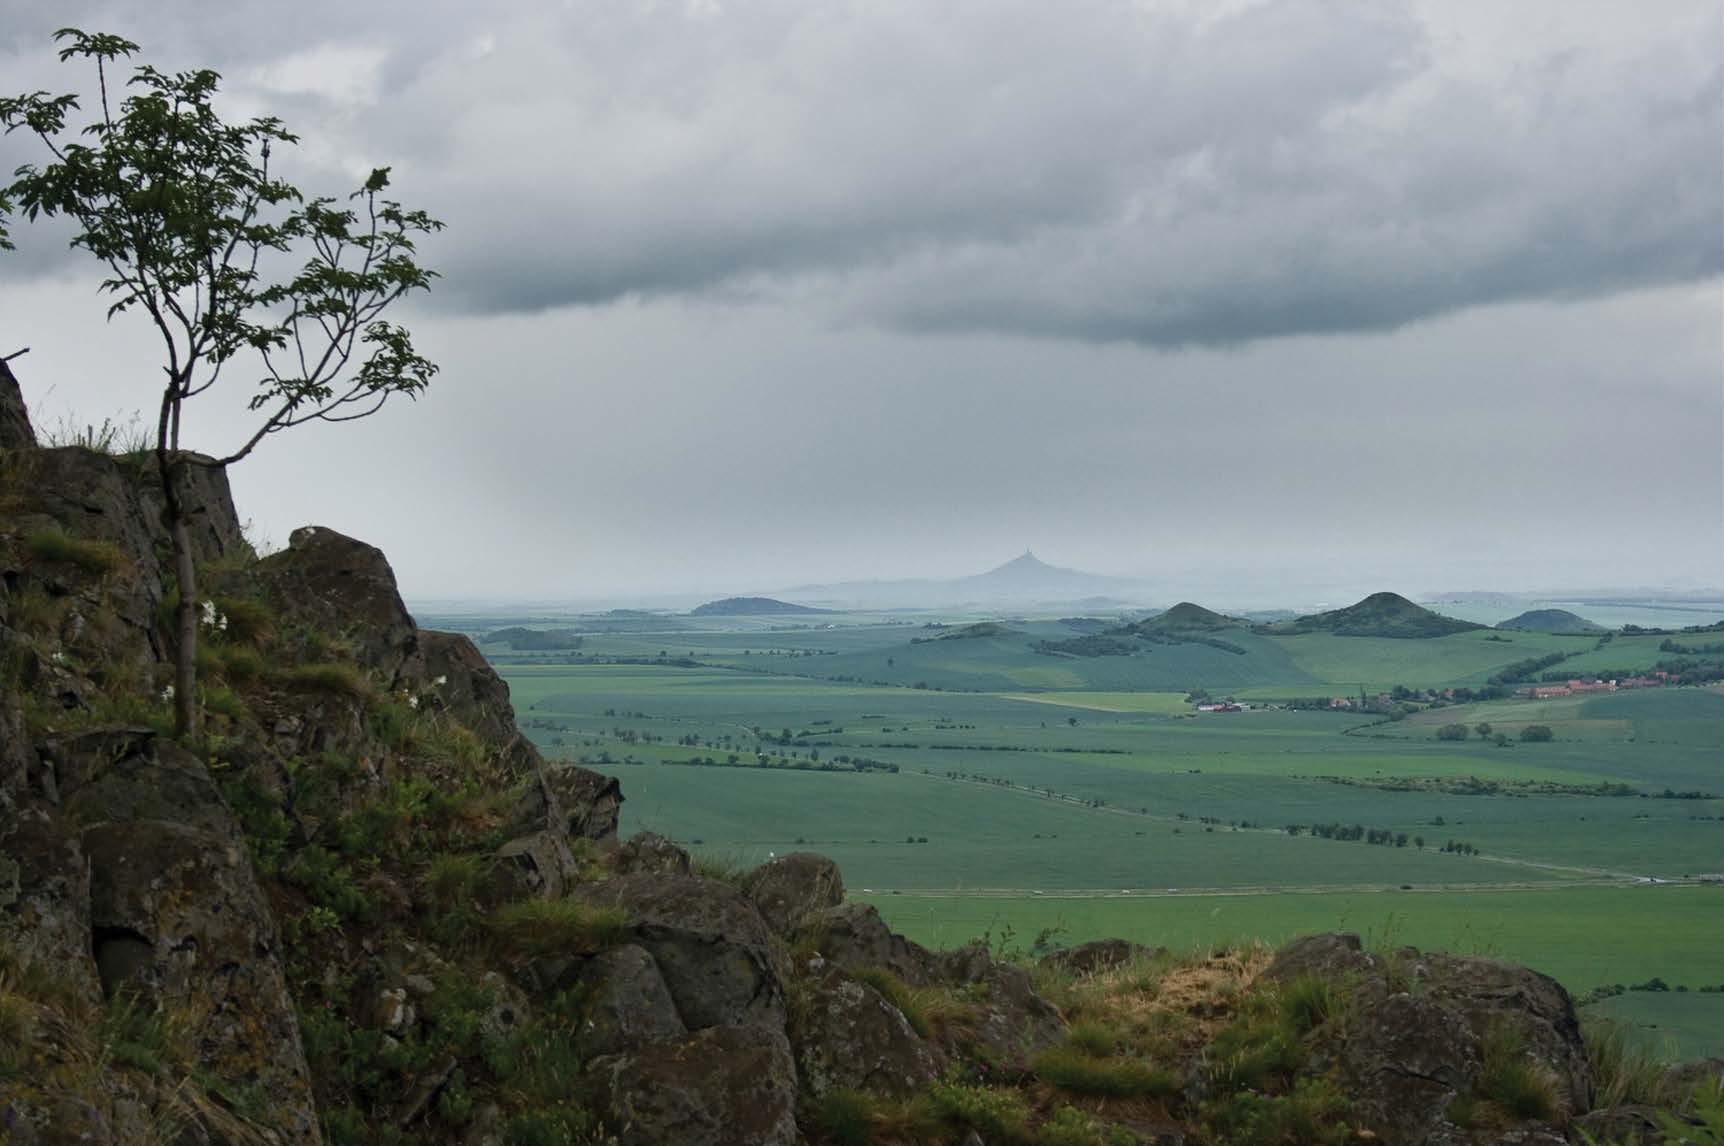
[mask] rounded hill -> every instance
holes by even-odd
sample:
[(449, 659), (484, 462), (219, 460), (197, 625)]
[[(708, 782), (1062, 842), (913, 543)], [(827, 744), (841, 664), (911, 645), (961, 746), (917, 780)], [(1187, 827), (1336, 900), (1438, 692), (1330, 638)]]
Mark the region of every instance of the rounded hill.
[(705, 603), (692, 610), (690, 616), (757, 616), (825, 614), (831, 610), (800, 605), (766, 597), (731, 597)]
[(1481, 629), (1485, 626), (1444, 616), (1418, 605), (1397, 593), (1379, 591), (1346, 608), (1306, 616), (1271, 627), (1273, 631), (1287, 633), (1330, 632), (1340, 636), (1364, 636), (1417, 639), (1439, 637)]
[(1567, 610), (1557, 609), (1539, 609), (1527, 611), (1497, 624), (1497, 629), (1547, 633), (1561, 635), (1586, 635), (1601, 634), (1608, 631), (1603, 627)]

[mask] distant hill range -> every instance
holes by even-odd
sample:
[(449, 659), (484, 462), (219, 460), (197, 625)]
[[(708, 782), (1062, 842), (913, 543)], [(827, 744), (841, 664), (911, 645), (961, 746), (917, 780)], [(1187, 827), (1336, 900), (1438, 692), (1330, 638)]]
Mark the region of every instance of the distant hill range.
[(1104, 609), (1153, 601), (1152, 589), (1142, 581), (1099, 575), (1048, 564), (1027, 550), (1021, 555), (986, 572), (958, 578), (844, 582), (836, 584), (801, 586), (786, 592), (800, 598), (818, 600), (826, 604), (887, 608), (947, 607), (998, 602), (1020, 604), (1036, 602), (1076, 605), (1086, 609)]
[(766, 616), (826, 614), (831, 610), (800, 605), (768, 597), (731, 597), (705, 603), (693, 609), (690, 616)]
[(1264, 631), (1282, 634), (1330, 632), (1340, 636), (1364, 636), (1417, 639), (1438, 637), (1487, 628), (1483, 625), (1447, 617), (1420, 606), (1395, 592), (1378, 592), (1344, 608), (1300, 617), (1264, 626)]
[(1572, 612), (1561, 609), (1538, 609), (1525, 612), (1496, 624), (1497, 629), (1535, 632), (1559, 635), (1592, 635), (1605, 633), (1607, 629)]

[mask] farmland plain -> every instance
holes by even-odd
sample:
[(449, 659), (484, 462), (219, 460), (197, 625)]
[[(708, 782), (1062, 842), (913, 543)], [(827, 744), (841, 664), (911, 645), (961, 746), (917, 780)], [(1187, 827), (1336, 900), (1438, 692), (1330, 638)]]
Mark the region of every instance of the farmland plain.
[[(835, 614), (775, 626), (710, 618), (656, 618), (654, 632), (582, 632), (577, 650), (529, 654), (485, 644), (510, 686), (523, 729), (548, 752), (621, 777), (624, 831), (657, 830), (724, 864), (749, 865), (790, 850), (816, 850), (840, 862), (849, 888), (912, 937), (943, 947), (981, 937), (1027, 945), (1045, 928), (1065, 943), (1114, 934), (1175, 948), (1346, 927), (1383, 941), (1516, 958), (1555, 975), (1576, 992), (1655, 979), (1695, 988), (1724, 981), (1724, 887), (1693, 880), (1724, 869), (1724, 693), (1714, 688), (1651, 689), (1595, 696), (1406, 706), (1398, 713), (1293, 709), (1264, 701), (1479, 686), (1511, 664), (1564, 651), (1649, 669), (1664, 653), (1648, 638), (1618, 635), (1612, 641), (1478, 630), (1425, 640), (1221, 630), (1219, 643), (1152, 644), (1131, 656), (1054, 656), (1037, 648), (1086, 631), (1064, 620), (1009, 618), (969, 636), (962, 622)], [(1633, 991), (1595, 1005), (1637, 1022), (1660, 1053), (1699, 1053), (1702, 1026), (1659, 1011), (1655, 995)], [(1245, 712), (1198, 712), (1185, 697), (1190, 688), (1257, 701)], [(1490, 723), (1493, 736), (1439, 740), (1439, 728)], [(1521, 728), (1549, 726), (1550, 742), (1522, 742)]]

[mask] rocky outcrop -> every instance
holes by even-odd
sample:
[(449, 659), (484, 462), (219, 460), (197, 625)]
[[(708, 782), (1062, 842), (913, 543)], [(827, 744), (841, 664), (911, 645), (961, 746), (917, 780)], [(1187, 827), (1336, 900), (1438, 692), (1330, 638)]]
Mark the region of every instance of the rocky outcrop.
[[(414, 684), (424, 677), (419, 658), (419, 631), (400, 597), (393, 571), (381, 550), (330, 529), (310, 526), (293, 531), (287, 549), (260, 560), (250, 573), (250, 579), (272, 607), (283, 629), (317, 634), (320, 640), (343, 643), (354, 662), (371, 669), (390, 690), (410, 679)], [(300, 660), (320, 660), (324, 657), (301, 647)]]
[[(1310, 977), (1326, 980), (1349, 996), (1349, 1004), (1371, 1020), (1350, 1025), (1345, 1036), (1324, 1040), (1308, 1068), (1314, 1074), (1338, 1070), (1362, 1123), (1386, 1140), (1418, 1145), (1507, 1141), (1508, 1123), (1528, 1141), (1563, 1141), (1555, 1128), (1566, 1125), (1591, 1109), (1593, 1081), (1588, 1057), (1570, 996), (1555, 981), (1529, 969), (1500, 961), (1421, 952), (1408, 947), (1387, 955), (1365, 952), (1356, 935), (1335, 934), (1306, 937), (1286, 946), (1264, 974), (1283, 983)], [(1547, 1109), (1537, 1114), (1493, 1108), (1494, 1121), (1482, 1130), (1456, 1112), (1494, 1102), (1492, 1077), (1514, 1069), (1547, 1093)]]
[(998, 1069), (1010, 1074), (1027, 1075), (1034, 1057), (1059, 1042), (1065, 1033), (1065, 1023), (1056, 1009), (1037, 995), (1025, 969), (991, 958), (985, 946), (978, 942), (941, 955), (938, 960), (946, 982), (961, 989), (965, 995), (975, 1000), (973, 1018), (964, 1028), (947, 1033), (949, 1049), (978, 1052)]
[(26, 449), (36, 446), (36, 439), (19, 384), (7, 361), (0, 359), (0, 449)]
[(755, 907), (732, 886), (718, 881), (688, 876), (641, 873), (592, 884), (582, 890), (583, 897), (593, 904), (622, 909), (631, 941), (651, 954), (661, 973), (683, 1022), (690, 1031), (715, 1026), (767, 1025), (782, 1030), (785, 1022), (783, 968), (769, 932)]
[(196, 1057), (188, 1066), (218, 1085), (253, 1088), (267, 1100), (270, 1128), (283, 1142), (314, 1143), (321, 1139), (293, 1003), (286, 986), (273, 914), (254, 877), (243, 833), (198, 757), (144, 729), (114, 728), (46, 741), (41, 747), (45, 773), (54, 779), (39, 805), (19, 818), (3, 840), (8, 855), (20, 862), (7, 930), (11, 943), (33, 963), (56, 966), (70, 987), (92, 1000), (127, 998), (143, 1009), (174, 1015)]
[(867, 904), (847, 903), (813, 916), (808, 924), (818, 936), (820, 953), (838, 967), (853, 972), (875, 967), (887, 970), (912, 987), (929, 986), (942, 977), (938, 961), (933, 954), (911, 941), (890, 931), (875, 908)]

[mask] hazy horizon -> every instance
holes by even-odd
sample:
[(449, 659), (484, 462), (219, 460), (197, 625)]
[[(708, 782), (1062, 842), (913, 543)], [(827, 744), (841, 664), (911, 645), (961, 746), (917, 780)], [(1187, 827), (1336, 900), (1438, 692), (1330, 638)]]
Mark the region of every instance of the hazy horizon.
[[(304, 523), (329, 525), (385, 549), (409, 599), (618, 600), (781, 591), (807, 584), (974, 575), (1030, 547), (1051, 564), (1169, 585), (1170, 600), (1459, 591), (1724, 584), (1724, 19), (1708, 0), (1672, 0), (1653, 18), (1615, 4), (1148, 0), (1140, 5), (671, 3), (484, 12), (459, 4), (156, 4), (148, 11), (91, 0), (21, 0), (0, 10), (0, 70), (7, 90), (83, 85), (84, 74), (53, 62), (52, 30), (68, 23), (130, 35), (160, 67), (216, 67), (233, 114), (279, 114), (304, 140), (284, 169), (311, 191), (339, 194), (374, 163), (394, 166), (394, 192), (449, 223), (420, 253), (445, 276), (402, 320), (444, 370), (424, 399), (350, 426), (300, 430), (271, 441), (231, 474), (240, 514), (277, 545)], [(31, 346), (14, 364), (40, 428), (150, 408), (159, 359), (142, 322), (104, 322), (96, 265), (54, 228), (19, 225), (19, 251), (0, 256), (0, 353)], [(248, 427), (239, 389), (188, 405), (188, 444), (218, 450)], [(18, 133), (0, 140), (0, 171), (38, 157)]]

